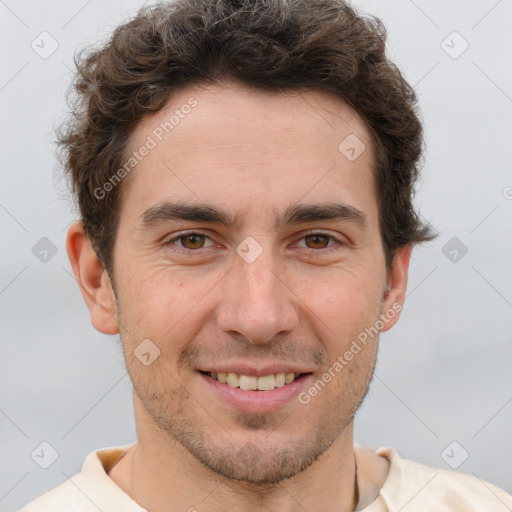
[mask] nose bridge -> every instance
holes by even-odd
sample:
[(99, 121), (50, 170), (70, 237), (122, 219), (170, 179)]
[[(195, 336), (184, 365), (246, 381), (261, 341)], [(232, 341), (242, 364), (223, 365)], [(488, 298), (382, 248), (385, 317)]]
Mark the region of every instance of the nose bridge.
[(241, 334), (253, 343), (263, 343), (269, 341), (280, 332), (293, 330), (299, 318), (291, 298), (291, 293), (278, 275), (282, 269), (276, 259), (272, 249), (268, 247), (261, 251), (255, 259), (245, 258), (243, 254), (235, 259), (234, 266), (227, 277), (228, 281), (223, 292), (218, 316), (219, 328), (227, 332), (236, 332)]
[(263, 310), (268, 308), (278, 306), (280, 301), (278, 295), (280, 293), (279, 286), (279, 281), (277, 277), (276, 265), (273, 257), (268, 255), (264, 256), (263, 255), (251, 263), (245, 262), (239, 265), (238, 272), (238, 278), (248, 300), (247, 303), (253, 305), (255, 309), (261, 308)]

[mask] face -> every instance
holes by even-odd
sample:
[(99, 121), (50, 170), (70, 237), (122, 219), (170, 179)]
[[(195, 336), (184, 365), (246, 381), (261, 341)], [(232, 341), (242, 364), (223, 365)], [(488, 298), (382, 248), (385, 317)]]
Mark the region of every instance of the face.
[[(362, 120), (337, 97), (319, 92), (265, 94), (227, 83), (221, 85), (186, 89), (175, 95), (163, 110), (143, 120), (132, 135), (130, 152), (152, 146), (126, 179), (113, 258), (116, 318), (140, 414), (157, 427), (165, 442), (181, 444), (198, 461), (220, 475), (248, 482), (276, 483), (307, 468), (351, 427), (353, 417), (368, 388), (376, 360), (378, 334), (359, 342), (350, 360), (346, 354), (369, 328), (388, 329), (399, 316), (381, 322), (403, 290), (404, 264), (399, 262), (394, 274), (387, 274), (379, 227), (370, 138)], [(236, 389), (218, 380), (229, 371), (228, 382), (245, 387), (278, 387), (268, 390)], [(285, 374), (303, 374), (291, 383)], [(393, 287), (390, 294), (384, 293), (388, 282)]]

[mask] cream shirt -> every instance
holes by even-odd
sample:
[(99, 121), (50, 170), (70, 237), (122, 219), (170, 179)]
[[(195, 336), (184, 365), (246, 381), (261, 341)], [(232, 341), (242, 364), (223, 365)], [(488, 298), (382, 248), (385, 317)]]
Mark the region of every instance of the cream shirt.
[[(361, 511), (368, 512), (512, 512), (512, 497), (497, 487), (476, 477), (456, 472), (439, 469), (401, 458), (393, 447), (381, 447), (373, 452), (390, 460), (389, 472), (377, 498)], [(133, 444), (114, 447), (108, 447), (94, 451), (86, 457), (81, 472), (27, 504), (18, 512), (109, 512), (148, 512), (133, 500), (106, 474)]]

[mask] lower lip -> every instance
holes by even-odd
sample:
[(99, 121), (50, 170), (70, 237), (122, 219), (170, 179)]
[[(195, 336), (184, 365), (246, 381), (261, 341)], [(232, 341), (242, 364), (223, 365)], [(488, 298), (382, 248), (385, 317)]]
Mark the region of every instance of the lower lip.
[(274, 411), (286, 405), (296, 398), (307, 385), (312, 377), (311, 373), (302, 375), (291, 383), (285, 385), (281, 387), (266, 391), (243, 390), (239, 388), (234, 388), (224, 383), (219, 382), (204, 374), (197, 372), (205, 383), (218, 396), (224, 401), (240, 410), (248, 412), (269, 412)]

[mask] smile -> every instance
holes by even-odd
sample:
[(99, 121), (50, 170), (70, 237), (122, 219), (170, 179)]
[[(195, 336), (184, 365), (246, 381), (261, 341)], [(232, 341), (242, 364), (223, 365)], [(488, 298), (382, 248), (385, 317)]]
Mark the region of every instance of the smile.
[(202, 375), (206, 375), (212, 379), (225, 384), (233, 388), (237, 388), (250, 391), (270, 391), (276, 388), (282, 387), (293, 382), (304, 374), (298, 373), (279, 373), (261, 376), (258, 377), (238, 374), (230, 372), (229, 373), (219, 372), (205, 372), (201, 371)]

